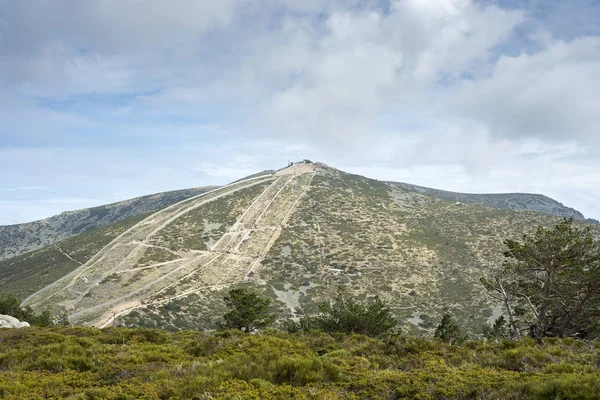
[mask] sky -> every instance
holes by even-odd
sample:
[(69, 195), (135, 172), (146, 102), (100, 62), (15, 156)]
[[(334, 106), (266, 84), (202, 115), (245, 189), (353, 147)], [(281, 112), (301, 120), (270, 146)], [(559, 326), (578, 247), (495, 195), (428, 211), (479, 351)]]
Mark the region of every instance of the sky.
[(544, 194), (600, 220), (600, 0), (171, 0), (0, 0), (0, 225), (28, 222), (59, 213), (167, 190), (226, 183), (262, 170), (281, 168), (290, 160), (313, 159), (346, 171), (382, 180), (402, 181), (440, 189), (476, 193), (527, 192)]

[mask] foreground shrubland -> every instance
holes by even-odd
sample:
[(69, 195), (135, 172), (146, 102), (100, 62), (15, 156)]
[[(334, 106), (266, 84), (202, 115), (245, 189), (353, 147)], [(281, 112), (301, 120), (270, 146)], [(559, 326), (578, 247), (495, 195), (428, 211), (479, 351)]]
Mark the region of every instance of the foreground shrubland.
[(61, 398), (74, 399), (214, 399), (218, 398), (259, 399), (271, 398), (322, 399), (396, 399), (407, 398), (430, 399), (595, 399), (600, 397), (600, 343), (565, 339), (544, 339), (540, 342), (529, 339), (498, 342), (469, 341), (459, 346), (433, 340), (398, 335), (380, 339), (357, 335), (302, 332), (291, 334), (275, 331), (252, 335), (236, 331), (210, 333), (186, 332), (171, 334), (156, 330), (112, 328), (104, 330), (53, 327), (0, 331), (0, 398), (13, 399)]

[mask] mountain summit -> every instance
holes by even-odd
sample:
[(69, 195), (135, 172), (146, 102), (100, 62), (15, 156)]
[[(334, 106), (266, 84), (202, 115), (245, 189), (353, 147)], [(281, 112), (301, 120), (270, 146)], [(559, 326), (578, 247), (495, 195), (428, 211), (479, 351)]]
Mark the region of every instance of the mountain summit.
[[(213, 328), (223, 309), (223, 292), (233, 285), (249, 286), (273, 298), (283, 319), (315, 312), (317, 303), (327, 298), (341, 286), (360, 298), (378, 295), (389, 303), (405, 329), (416, 333), (430, 330), (441, 314), (450, 311), (460, 317), (468, 328), (476, 332), (486, 320), (499, 315), (501, 309), (488, 298), (478, 279), (502, 260), (502, 239), (530, 232), (538, 226), (555, 224), (563, 215), (572, 216), (572, 209), (540, 206), (542, 212), (488, 207), (486, 195), (449, 201), (442, 196), (411, 185), (373, 180), (306, 160), (275, 171), (266, 171), (211, 190), (202, 190), (156, 211), (123, 219), (28, 253), (0, 262), (2, 290), (14, 293), (36, 310), (67, 311), (73, 323), (102, 327), (117, 324), (132, 326), (156, 326), (168, 329)], [(551, 199), (535, 197), (536, 201), (524, 202), (534, 208)], [(522, 202), (526, 194), (504, 203)]]

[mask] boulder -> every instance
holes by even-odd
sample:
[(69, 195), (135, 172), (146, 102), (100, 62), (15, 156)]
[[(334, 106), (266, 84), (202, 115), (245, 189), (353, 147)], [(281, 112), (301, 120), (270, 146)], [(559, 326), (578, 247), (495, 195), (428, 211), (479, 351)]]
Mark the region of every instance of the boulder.
[(11, 316), (5, 315), (1, 315), (0, 313), (0, 328), (21, 328), (28, 327), (31, 325), (28, 323), (19, 321), (18, 319)]

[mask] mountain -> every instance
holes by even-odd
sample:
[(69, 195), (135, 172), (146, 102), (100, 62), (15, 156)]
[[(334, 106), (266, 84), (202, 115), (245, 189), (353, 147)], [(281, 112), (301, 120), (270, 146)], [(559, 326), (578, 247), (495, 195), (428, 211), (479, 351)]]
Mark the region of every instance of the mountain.
[(487, 194), (468, 194), (429, 188), (401, 182), (388, 182), (394, 185), (442, 199), (469, 204), (498, 208), (514, 210), (528, 210), (541, 212), (554, 215), (566, 217), (598, 224), (599, 222), (593, 219), (586, 219), (582, 213), (572, 208), (568, 207), (557, 201), (541, 194), (515, 193)]
[[(478, 278), (502, 262), (503, 238), (517, 238), (541, 225), (553, 226), (563, 217), (537, 211), (496, 208), (435, 197), (405, 184), (382, 182), (343, 172), (320, 163), (303, 162), (275, 171), (267, 171), (194, 196), (147, 214), (140, 214), (0, 262), (0, 291), (14, 293), (36, 310), (67, 311), (72, 323), (103, 327), (113, 324), (160, 327), (167, 329), (214, 328), (224, 309), (223, 297), (230, 286), (243, 285), (271, 297), (282, 320), (316, 312), (317, 303), (331, 298), (340, 285), (360, 299), (377, 295), (389, 303), (405, 331), (419, 333), (432, 331), (444, 311), (454, 313), (468, 330), (477, 332), (486, 321), (500, 315), (502, 309), (487, 296)], [(600, 227), (590, 225), (599, 236)]]
[(198, 188), (166, 192), (136, 198), (107, 205), (87, 209), (65, 212), (49, 218), (28, 223), (5, 226), (0, 226), (0, 260), (16, 256), (85, 232), (112, 224), (134, 216), (147, 213), (196, 195), (200, 194), (215, 187), (202, 187)]

